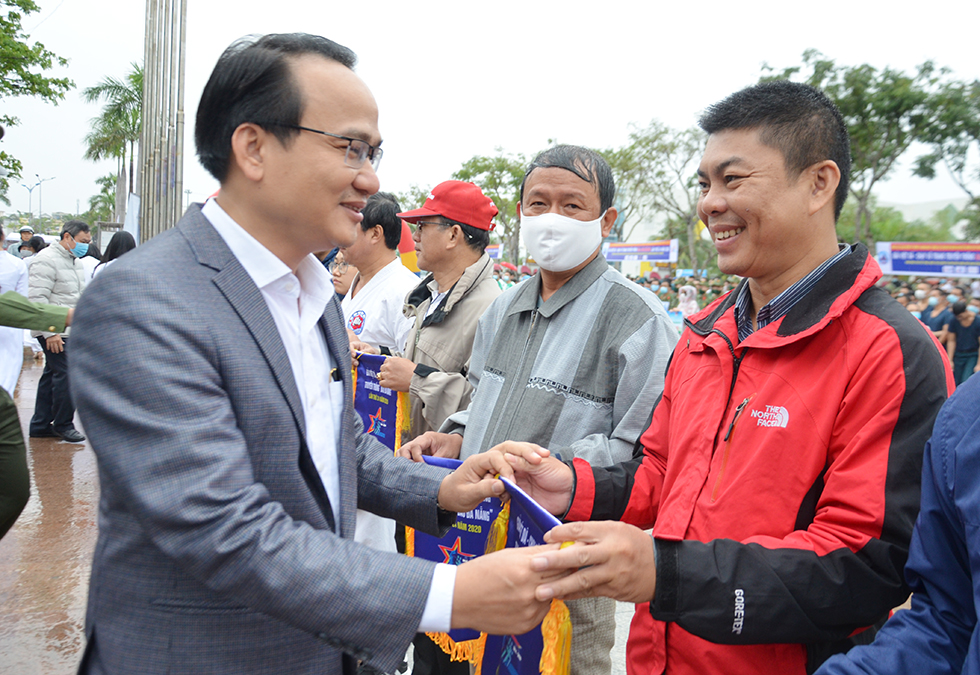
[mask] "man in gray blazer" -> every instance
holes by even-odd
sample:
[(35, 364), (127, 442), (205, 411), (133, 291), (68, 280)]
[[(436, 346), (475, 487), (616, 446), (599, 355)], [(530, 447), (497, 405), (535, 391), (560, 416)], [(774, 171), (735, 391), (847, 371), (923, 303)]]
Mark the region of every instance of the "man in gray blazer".
[(73, 325), (72, 390), (98, 460), (101, 490), (98, 539), (91, 578), (82, 673), (352, 673), (358, 660), (387, 672), (395, 668), (416, 631), (464, 627), (505, 633), (530, 629), (549, 608), (532, 595), (542, 577), (530, 569), (530, 552), (509, 550), (454, 567), (370, 550), (353, 542), (356, 506), (431, 532), (445, 531), (458, 510), (469, 510), (503, 485), (484, 479), (502, 457), (468, 464), (452, 474), (396, 458), (363, 431), (352, 409), (348, 342), (329, 277), (310, 252), (351, 245), (367, 197), (378, 190), (379, 135), (375, 99), (353, 71), (354, 53), (324, 38), (294, 34), (239, 41), (223, 53), (201, 97), (195, 134), (199, 159), (221, 184), (219, 197), (191, 207), (176, 227), (146, 243), (99, 275), (82, 296)]

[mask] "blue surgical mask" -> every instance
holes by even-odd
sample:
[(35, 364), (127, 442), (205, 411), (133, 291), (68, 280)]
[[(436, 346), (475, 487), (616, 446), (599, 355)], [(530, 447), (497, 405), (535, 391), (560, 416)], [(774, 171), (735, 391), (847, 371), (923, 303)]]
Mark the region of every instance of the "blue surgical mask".
[(946, 297), (946, 298), (949, 303), (954, 303), (958, 301), (959, 301), (959, 297), (951, 294)]
[(978, 307), (975, 305), (968, 305), (967, 308), (970, 312), (976, 313), (980, 311), (980, 307)]
[(85, 256), (89, 247), (89, 243), (76, 242), (75, 247), (71, 251), (76, 258), (80, 258)]
[(937, 306), (939, 301), (937, 297), (933, 296), (928, 299), (928, 305), (932, 307), (933, 307)]
[(921, 319), (921, 312), (919, 311), (914, 311), (910, 313), (917, 319)]

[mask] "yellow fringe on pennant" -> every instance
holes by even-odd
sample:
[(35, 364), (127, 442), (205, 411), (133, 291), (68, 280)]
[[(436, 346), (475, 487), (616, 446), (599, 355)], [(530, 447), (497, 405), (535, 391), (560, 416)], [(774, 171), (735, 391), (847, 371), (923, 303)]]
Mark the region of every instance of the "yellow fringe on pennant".
[(409, 557), (415, 557), (415, 532), (414, 528), (405, 527), (405, 555)]
[(476, 674), (479, 674), (485, 648), (486, 634), (481, 633), (480, 637), (476, 639), (456, 642), (446, 633), (432, 632), (427, 632), (426, 635), (449, 656), (451, 661), (460, 662), (469, 662), (476, 665)]
[(570, 675), (570, 657), (572, 630), (569, 611), (565, 603), (555, 598), (541, 625), (541, 629), (543, 640), (543, 649), (539, 664), (540, 675)]
[(502, 550), (506, 547), (510, 510), (510, 502), (506, 502), (503, 506), (495, 521), (491, 524), (485, 547), (485, 553), (490, 553)]
[(394, 444), (394, 450), (397, 451), (401, 447), (403, 437), (410, 429), (411, 420), (410, 415), (411, 408), (409, 392), (397, 392), (396, 421), (395, 425), (396, 433)]

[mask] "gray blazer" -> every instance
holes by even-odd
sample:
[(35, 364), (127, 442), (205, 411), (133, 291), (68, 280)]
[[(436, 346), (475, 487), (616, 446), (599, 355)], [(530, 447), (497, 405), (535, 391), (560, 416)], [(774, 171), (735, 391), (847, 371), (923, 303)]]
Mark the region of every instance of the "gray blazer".
[[(397, 458), (363, 430), (349, 400), (344, 410), (339, 453), (341, 504), (329, 504), (305, 445), (302, 407), (285, 349), (260, 291), (195, 204), (176, 226), (117, 261), (88, 286), (75, 314), (70, 357), (72, 393), (98, 461), (100, 484), (99, 535), (93, 563), (86, 623), (88, 644), (80, 671), (119, 673), (348, 673), (355, 657), (390, 672), (400, 661), (419, 624), (433, 573), (433, 563), (371, 550), (353, 542), (356, 507), (437, 533), (452, 522), (436, 505), (437, 488), (447, 472)], [(338, 304), (333, 300), (319, 323), (350, 392), (350, 356)]]

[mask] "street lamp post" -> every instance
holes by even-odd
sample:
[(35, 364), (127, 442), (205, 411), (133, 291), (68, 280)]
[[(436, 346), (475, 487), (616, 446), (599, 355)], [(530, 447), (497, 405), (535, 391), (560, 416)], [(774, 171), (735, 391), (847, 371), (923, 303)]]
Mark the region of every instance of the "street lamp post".
[(40, 184), (40, 181), (32, 186), (28, 186), (24, 184), (20, 184), (29, 191), (29, 214), (31, 223), (33, 224), (32, 198), (33, 189), (37, 188)]
[(41, 221), (43, 212), (42, 209), (42, 189), (40, 189), (41, 184), (46, 181), (54, 180), (57, 177), (52, 177), (41, 179), (38, 173), (35, 178), (39, 179), (35, 186), (39, 187), (39, 222)]

